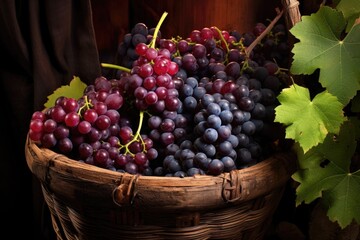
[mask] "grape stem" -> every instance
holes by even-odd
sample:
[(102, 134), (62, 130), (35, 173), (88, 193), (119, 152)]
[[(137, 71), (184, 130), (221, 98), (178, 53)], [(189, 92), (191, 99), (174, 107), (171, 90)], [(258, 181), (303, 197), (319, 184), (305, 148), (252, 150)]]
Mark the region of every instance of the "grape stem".
[[(129, 147), (133, 142), (140, 141), (143, 148), (143, 152), (146, 152), (146, 148), (145, 143), (142, 137), (141, 136), (141, 130), (143, 123), (144, 115), (144, 111), (140, 111), (139, 116), (139, 121), (137, 130), (135, 134), (132, 139), (127, 144), (123, 145), (120, 144), (119, 151), (125, 148), (125, 150), (124, 155), (128, 154), (132, 156), (136, 155), (130, 151)], [(156, 41), (159, 30), (166, 17), (168, 13), (164, 12), (157, 25), (154, 32), (153, 37), (149, 45), (150, 48), (155, 48)], [(129, 69), (118, 65), (105, 63), (101, 63), (101, 66), (104, 67), (112, 68), (121, 70), (127, 72), (131, 73), (131, 70)]]
[(154, 32), (153, 37), (149, 45), (150, 48), (155, 48), (156, 41), (159, 30), (166, 17), (169, 14), (166, 12), (164, 12), (157, 25)]
[(83, 116), (81, 115), (85, 108), (87, 110), (91, 108), (93, 105), (88, 99), (88, 98), (85, 94), (84, 99), (84, 105), (79, 108), (78, 112), (77, 112), (79, 116)]
[(226, 51), (228, 54), (229, 50), (229, 49), (227, 41), (225, 40), (223, 35), (221, 31), (218, 27), (215, 27), (215, 28), (217, 31), (219, 35), (221, 40), (224, 44), (226, 47)]
[(111, 68), (120, 70), (126, 72), (130, 73), (132, 71), (128, 68), (124, 67), (118, 65), (106, 63), (101, 63), (101, 66), (107, 68)]
[(259, 44), (263, 38), (267, 35), (278, 21), (282, 16), (284, 11), (282, 8), (281, 12), (277, 7), (276, 9), (277, 15), (271, 22), (267, 27), (252, 43), (245, 49), (246, 56), (248, 59), (252, 51), (255, 47), (255, 46)]
[(124, 148), (125, 148), (125, 150), (124, 154), (130, 154), (131, 156), (135, 156), (134, 155), (129, 149), (130, 144), (131, 144), (136, 141), (140, 141), (143, 148), (143, 152), (146, 152), (145, 146), (145, 142), (143, 140), (141, 136), (141, 130), (143, 122), (144, 116), (144, 111), (140, 111), (139, 116), (139, 121), (138, 128), (133, 137), (129, 142), (124, 145), (121, 145), (119, 149), (119, 151)]

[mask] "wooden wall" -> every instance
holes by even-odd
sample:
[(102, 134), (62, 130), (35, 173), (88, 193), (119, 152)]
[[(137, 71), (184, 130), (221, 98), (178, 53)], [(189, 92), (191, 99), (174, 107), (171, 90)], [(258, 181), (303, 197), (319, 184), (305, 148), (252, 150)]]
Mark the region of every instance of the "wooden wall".
[(192, 30), (207, 27), (216, 26), (221, 29), (228, 30), (237, 30), (241, 32), (250, 32), (257, 21), (266, 21), (274, 18), (276, 14), (275, 7), (280, 6), (281, 0), (271, 0), (267, 1), (261, 0), (120, 0), (92, 0), (93, 16), (94, 25), (99, 51), (104, 54), (115, 51), (124, 34), (128, 32), (136, 23), (141, 22), (145, 23), (149, 28), (155, 27), (164, 11), (169, 12), (160, 30), (163, 37), (169, 38), (175, 36), (187, 37)]

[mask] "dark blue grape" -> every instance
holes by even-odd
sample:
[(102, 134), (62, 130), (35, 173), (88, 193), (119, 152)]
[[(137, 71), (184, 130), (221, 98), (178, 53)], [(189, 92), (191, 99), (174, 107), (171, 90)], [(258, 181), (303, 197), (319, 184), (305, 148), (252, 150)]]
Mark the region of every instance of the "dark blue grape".
[(174, 173), (181, 170), (181, 166), (178, 161), (174, 159), (175, 160), (173, 160), (169, 162), (167, 168), (168, 166), (167, 170), (171, 173)]
[(165, 149), (167, 155), (170, 155), (175, 154), (176, 151), (179, 150), (180, 147), (178, 147), (180, 146), (174, 143), (170, 143), (172, 144), (167, 145)]
[(272, 75), (268, 76), (264, 81), (263, 84), (263, 88), (268, 88), (274, 91), (274, 92), (278, 92), (281, 86), (281, 84), (280, 80), (277, 76)]
[(264, 105), (260, 103), (256, 103), (251, 113), (252, 118), (258, 119), (262, 119), (265, 118), (266, 114), (266, 109)]
[(138, 34), (142, 34), (143, 36), (147, 36), (149, 33), (148, 27), (143, 23), (136, 23), (131, 30), (131, 34), (133, 35)]
[(152, 168), (148, 167), (149, 168), (145, 168), (142, 172), (142, 175), (147, 176), (153, 176), (154, 173), (153, 172)]
[(229, 101), (225, 99), (221, 99), (218, 103), (222, 111), (223, 110), (230, 110), (230, 103)]
[(220, 115), (221, 111), (221, 107), (216, 103), (212, 103), (208, 104), (208, 105), (206, 109), (208, 114), (211, 115), (216, 115), (216, 116)]
[(217, 141), (218, 137), (218, 131), (213, 128), (207, 128), (204, 133), (203, 136), (203, 140), (207, 143), (213, 143)]
[(207, 123), (206, 121), (202, 121), (200, 122), (195, 126), (194, 131), (197, 135), (203, 135), (207, 127)]
[(209, 175), (217, 176), (218, 175), (222, 173), (223, 173), (224, 169), (224, 164), (221, 160), (217, 159), (213, 159), (209, 164), (208, 166), (207, 173)]
[(196, 99), (192, 96), (187, 96), (183, 101), (183, 105), (184, 109), (185, 109), (190, 112), (194, 112), (196, 109), (198, 103)]
[(276, 101), (276, 96), (273, 90), (267, 88), (263, 88), (260, 90), (262, 95), (261, 104), (262, 102), (265, 106), (270, 105), (274, 105)]
[(233, 112), (233, 124), (238, 125), (239, 125), (246, 121), (246, 117), (243, 111), (239, 110), (237, 110)]
[(249, 147), (247, 147), (253, 158), (260, 158), (262, 154), (262, 149), (259, 143), (255, 142), (251, 142), (248, 146)]
[(193, 96), (198, 100), (200, 100), (206, 93), (206, 89), (204, 87), (198, 86), (200, 87), (195, 87), (193, 91)]
[(231, 134), (237, 135), (241, 133), (242, 131), (241, 132), (242, 126), (241, 124), (237, 124), (233, 126), (231, 132), (233, 133)]
[(193, 119), (195, 124), (198, 124), (199, 122), (206, 121), (207, 117), (207, 115), (205, 111), (200, 111), (194, 114), (194, 119)]
[(241, 134), (237, 134), (236, 137), (238, 138), (239, 142), (239, 146), (242, 147), (247, 147), (249, 145), (250, 141), (249, 137), (245, 134), (243, 133), (239, 133)]
[(260, 90), (262, 88), (262, 84), (261, 84), (260, 80), (254, 78), (250, 78), (249, 81), (249, 89), (252, 90), (250, 89), (255, 89)]
[(229, 126), (225, 125), (223, 125), (218, 128), (215, 130), (219, 133), (218, 134), (219, 139), (223, 141), (224, 140), (228, 139), (232, 132), (232, 130)]
[(251, 89), (253, 90), (250, 90), (249, 94), (249, 98), (250, 98), (256, 103), (260, 101), (261, 101), (262, 96), (261, 91), (256, 89)]
[(204, 95), (201, 99), (201, 103), (204, 107), (205, 109), (210, 103), (215, 102), (215, 101), (214, 97), (210, 94), (209, 95), (208, 93)]
[(193, 94), (194, 89), (193, 88), (191, 85), (185, 83), (182, 87), (181, 91), (182, 93), (185, 97), (188, 96), (192, 96)]
[(269, 75), (267, 68), (260, 66), (256, 68), (253, 73), (252, 77), (256, 78), (257, 79), (262, 82), (266, 79)]
[(249, 85), (249, 77), (246, 75), (242, 75), (236, 79), (236, 82), (235, 80), (236, 85), (240, 86), (244, 85), (247, 86)]
[(186, 149), (190, 149), (192, 148), (192, 144), (191, 140), (187, 139), (188, 140), (183, 140), (185, 141), (181, 142), (180, 146), (179, 146), (181, 150)]
[(246, 148), (240, 148), (237, 152), (237, 160), (242, 164), (250, 163), (252, 161), (252, 157), (250, 151)]
[(202, 148), (203, 150), (209, 158), (214, 157), (216, 153), (216, 149), (214, 145), (212, 144), (203, 144)]
[(208, 165), (211, 160), (208, 158), (206, 154), (202, 152), (199, 152), (195, 154), (194, 159), (194, 165), (204, 170), (206, 170)]
[(224, 99), (222, 100), (225, 100), (229, 102), (230, 103), (236, 103), (236, 99), (233, 93), (228, 93), (230, 92), (224, 94)]
[(257, 132), (263, 131), (262, 130), (264, 126), (264, 121), (259, 119), (251, 119), (250, 121), (254, 123), (256, 129), (256, 133)]
[(186, 136), (187, 136), (187, 132), (186, 132), (185, 128), (175, 128), (173, 132), (175, 138), (177, 142), (185, 140)]
[(220, 117), (215, 115), (212, 115), (208, 116), (208, 117), (206, 122), (208, 127), (212, 128), (217, 129), (221, 126), (222, 123)]
[(232, 122), (234, 117), (233, 118), (233, 113), (229, 110), (225, 110), (221, 111), (221, 112), (219, 116), (222, 122), (222, 124), (228, 124)]
[(200, 69), (204, 69), (208, 66), (209, 62), (209, 59), (205, 56), (206, 57), (198, 58), (197, 59), (197, 63)]
[(226, 140), (230, 142), (231, 143), (233, 148), (236, 148), (239, 144), (239, 140), (235, 135), (231, 134)]
[(195, 155), (195, 153), (191, 150), (188, 148), (184, 148), (183, 149), (182, 148), (180, 152), (180, 156), (179, 156), (181, 161), (185, 161), (187, 159), (193, 159)]
[(181, 114), (179, 114), (175, 111), (170, 111), (165, 109), (165, 110), (162, 111), (162, 118), (165, 119), (167, 118), (172, 120), (174, 121), (177, 117), (177, 116)]
[[(213, 80), (214, 78), (216, 82), (216, 80), (221, 80), (226, 81), (228, 77), (228, 75), (225, 71), (226, 67), (223, 72), (223, 70), (216, 72), (213, 76)], [(225, 83), (223, 82), (222, 82), (223, 84)]]
[(227, 156), (225, 156), (220, 159), (222, 162), (224, 166), (224, 172), (229, 172), (236, 169), (236, 165), (234, 161), (231, 157)]
[(224, 141), (220, 143), (219, 143), (218, 147), (217, 150), (218, 148), (218, 153), (222, 155), (222, 156), (226, 156), (226, 155), (230, 154), (233, 149), (232, 144), (228, 141)]
[(239, 86), (235, 88), (232, 92), (234, 96), (237, 100), (239, 100), (243, 97), (248, 97), (249, 95), (250, 90), (249, 90), (248, 86), (244, 85), (239, 85)]
[(255, 103), (254, 102), (251, 98), (247, 97), (242, 97), (238, 102), (238, 104), (241, 110), (246, 111), (250, 111), (255, 107)]
[(242, 128), (242, 132), (246, 134), (247, 135), (251, 136), (252, 135), (256, 132), (256, 124), (255, 126), (254, 122), (250, 121), (247, 121), (243, 123)]

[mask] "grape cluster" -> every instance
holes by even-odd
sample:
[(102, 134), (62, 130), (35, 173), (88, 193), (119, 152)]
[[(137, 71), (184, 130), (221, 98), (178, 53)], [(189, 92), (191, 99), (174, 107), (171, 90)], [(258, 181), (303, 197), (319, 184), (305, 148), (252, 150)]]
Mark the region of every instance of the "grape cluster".
[[(118, 64), (122, 66), (127, 68), (131, 68), (134, 62), (139, 56), (135, 49), (138, 43), (143, 43), (148, 44), (152, 41), (155, 29), (154, 27), (150, 29), (143, 23), (137, 23), (131, 30), (130, 32), (125, 34), (122, 41), (119, 43), (117, 51), (117, 58)], [(162, 34), (160, 32), (157, 34), (157, 38), (160, 39)]]
[(83, 97), (77, 100), (60, 96), (54, 106), (42, 112), (35, 112), (30, 122), (29, 137), (43, 146), (57, 151), (77, 160), (116, 171), (147, 175), (184, 177), (199, 174), (217, 175), (221, 173), (254, 165), (266, 158), (276, 150), (276, 146), (281, 134), (274, 120), (275, 108), (278, 104), (276, 97), (284, 86), (286, 74), (282, 74), (281, 65), (275, 60), (286, 59), (288, 52), (282, 52), (277, 55), (272, 54), (279, 48), (273, 47), (270, 52), (264, 41), (276, 40), (276, 45), (286, 42), (285, 31), (278, 25), (276, 32), (271, 32), (254, 50), (249, 56), (245, 49), (265, 29), (265, 25), (257, 24), (252, 33), (240, 34), (236, 31), (229, 32), (212, 27), (192, 31), (187, 39), (163, 39), (149, 30), (145, 24), (139, 22), (125, 37), (119, 48), (123, 53), (121, 62), (131, 70), (119, 72), (119, 77), (112, 79), (104, 77), (99, 77), (85, 89)]

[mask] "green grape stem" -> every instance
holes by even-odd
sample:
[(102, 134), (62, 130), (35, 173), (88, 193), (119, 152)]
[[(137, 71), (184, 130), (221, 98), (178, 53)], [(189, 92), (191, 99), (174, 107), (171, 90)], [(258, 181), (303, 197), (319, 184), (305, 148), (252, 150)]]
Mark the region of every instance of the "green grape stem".
[(85, 94), (84, 99), (84, 105), (79, 108), (77, 114), (81, 116), (82, 116), (82, 112), (83, 112), (91, 108), (93, 105), (88, 99), (88, 98)]
[(156, 41), (159, 30), (166, 17), (169, 14), (166, 12), (165, 11), (162, 15), (162, 16), (159, 21), (155, 29), (152, 40), (149, 45), (150, 48), (155, 48)]
[(140, 141), (143, 148), (143, 152), (147, 153), (146, 152), (145, 143), (141, 135), (141, 130), (143, 123), (144, 115), (144, 111), (140, 111), (139, 116), (139, 121), (138, 128), (133, 137), (131, 141), (130, 141), (124, 145), (120, 145), (119, 150), (119, 151), (125, 148), (125, 150), (124, 155), (129, 154), (132, 156), (136, 155), (130, 151), (129, 147), (133, 142)]
[(226, 47), (226, 51), (228, 54), (229, 50), (229, 47), (227, 41), (225, 40), (221, 31), (219, 28), (215, 27), (215, 28), (217, 31), (219, 35), (221, 40), (224, 44)]
[(126, 72), (130, 73), (132, 71), (128, 68), (124, 67), (118, 65), (106, 63), (101, 63), (101, 66), (107, 68), (111, 68), (120, 70)]
[[(130, 151), (129, 146), (133, 143), (137, 141), (141, 141), (142, 149), (146, 154), (146, 150), (145, 143), (141, 135), (141, 130), (143, 123), (144, 115), (144, 111), (140, 111), (139, 116), (139, 121), (138, 128), (132, 139), (127, 143), (124, 145), (120, 144), (119, 151), (119, 152), (124, 149), (125, 149), (123, 154), (128, 154), (132, 156), (136, 155)], [(155, 48), (156, 41), (159, 30), (166, 17), (169, 14), (166, 12), (164, 12), (157, 25), (154, 32), (153, 38), (150, 43), (149, 46), (151, 48)], [(130, 69), (113, 64), (105, 63), (101, 63), (101, 66), (104, 67), (118, 69), (130, 73), (131, 71)]]

